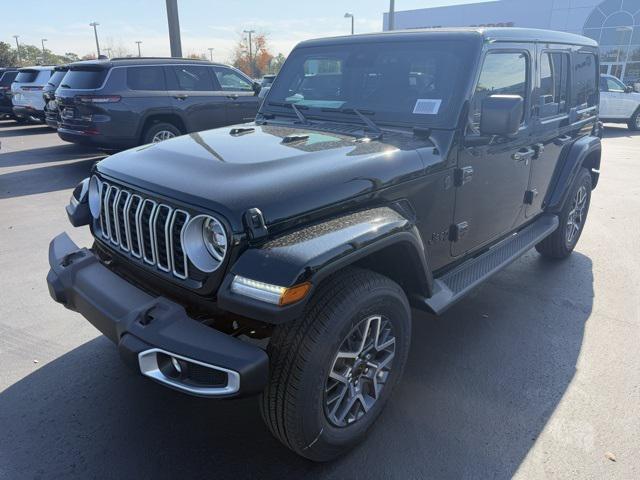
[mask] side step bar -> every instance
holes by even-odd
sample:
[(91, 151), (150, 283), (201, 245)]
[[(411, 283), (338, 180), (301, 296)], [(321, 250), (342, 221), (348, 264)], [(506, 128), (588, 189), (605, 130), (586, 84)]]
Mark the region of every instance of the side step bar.
[(559, 221), (557, 215), (544, 214), (528, 226), (504, 240), (480, 255), (465, 262), (434, 280), (434, 295), (429, 298), (421, 299), (425, 308), (432, 313), (440, 314), (489, 277), (517, 259), (558, 228)]

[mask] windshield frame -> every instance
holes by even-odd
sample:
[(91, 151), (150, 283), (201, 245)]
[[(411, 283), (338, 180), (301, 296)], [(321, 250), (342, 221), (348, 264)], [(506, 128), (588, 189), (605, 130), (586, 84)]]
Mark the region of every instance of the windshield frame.
[[(442, 128), (451, 129), (456, 128), (464, 103), (468, 98), (478, 61), (481, 56), (483, 42), (480, 36), (445, 35), (428, 33), (420, 36), (413, 34), (402, 39), (380, 39), (358, 42), (343, 40), (320, 45), (300, 45), (295, 48), (272, 83), (269, 94), (259, 110), (262, 115), (298, 118), (289, 104), (296, 103), (298, 108), (304, 112), (304, 116), (309, 120), (326, 121), (354, 124), (362, 124), (361, 120), (351, 112), (354, 107), (366, 113), (368, 118), (380, 126), (434, 128)], [(458, 69), (457, 84), (453, 85), (448, 99), (449, 103), (446, 109), (434, 115), (424, 115), (424, 120), (411, 111), (406, 113), (393, 111), (377, 114), (375, 106), (361, 103), (353, 105), (349, 101), (339, 108), (307, 105), (303, 103), (285, 101), (288, 97), (280, 96), (273, 98), (279, 89), (285, 90), (284, 82), (291, 82), (299, 72), (295, 71), (300, 68), (301, 55), (308, 58), (321, 57), (325, 52), (329, 56), (342, 47), (350, 47), (354, 53), (358, 47), (376, 48), (370, 45), (393, 45), (397, 48), (401, 48), (402, 44), (410, 44), (416, 46), (422, 43), (432, 45), (437, 42), (456, 44), (448, 47), (468, 55), (453, 67)], [(290, 74), (287, 70), (291, 68), (297, 69)]]

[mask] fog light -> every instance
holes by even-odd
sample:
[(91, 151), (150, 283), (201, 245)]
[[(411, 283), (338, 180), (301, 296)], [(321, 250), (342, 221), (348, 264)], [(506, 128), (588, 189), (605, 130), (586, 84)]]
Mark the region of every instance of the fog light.
[(291, 287), (284, 287), (266, 283), (239, 276), (235, 276), (231, 285), (231, 291), (237, 294), (242, 295), (276, 305), (284, 306), (298, 301), (305, 297), (311, 288), (311, 284), (307, 282)]
[(179, 361), (175, 357), (171, 357), (171, 363), (174, 368), (178, 373), (182, 373), (182, 368)]

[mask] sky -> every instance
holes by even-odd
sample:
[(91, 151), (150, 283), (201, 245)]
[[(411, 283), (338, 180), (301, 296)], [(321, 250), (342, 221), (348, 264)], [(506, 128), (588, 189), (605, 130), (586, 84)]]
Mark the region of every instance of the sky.
[[(288, 54), (295, 44), (305, 39), (346, 34), (350, 33), (350, 20), (344, 17), (345, 12), (354, 13), (356, 33), (381, 31), (383, 14), (389, 7), (389, 0), (288, 0), (178, 0), (183, 55), (204, 53), (209, 55), (208, 48), (213, 48), (213, 60), (224, 62), (230, 59), (232, 50), (240, 38), (242, 31), (251, 29), (267, 34), (272, 53)], [(81, 0), (28, 0), (28, 7), (20, 8), (15, 0), (0, 0), (0, 4), (7, 3), (0, 16), (0, 41), (15, 43), (12, 35), (19, 35), (21, 43), (39, 45), (42, 38), (47, 38), (46, 48), (58, 54), (73, 52), (81, 56), (95, 52), (95, 42), (89, 22), (96, 21), (101, 48), (110, 47), (123, 53), (138, 54), (135, 41), (140, 40), (143, 56), (170, 56), (165, 0), (109, 0), (105, 1)], [(396, 0), (396, 11), (473, 2), (477, 0)]]

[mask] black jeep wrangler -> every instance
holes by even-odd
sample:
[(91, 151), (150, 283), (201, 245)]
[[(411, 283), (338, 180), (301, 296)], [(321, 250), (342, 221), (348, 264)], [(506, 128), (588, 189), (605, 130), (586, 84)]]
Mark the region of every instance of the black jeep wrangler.
[(332, 459), (360, 441), (382, 410), (402, 376), (411, 341), (411, 307), (440, 314), (469, 291), (533, 247), (546, 257), (561, 259), (571, 254), (584, 227), (592, 191), (598, 180), (601, 152), (598, 116), (598, 55), (595, 41), (566, 33), (511, 28), (409, 31), (304, 41), (290, 55), (253, 123), (201, 132), (119, 153), (96, 164), (91, 176), (76, 187), (67, 210), (73, 226), (89, 225), (96, 240), (91, 248), (79, 248), (63, 233), (50, 244), (48, 284), (52, 298), (84, 316), (117, 345), (124, 361), (149, 378), (185, 393), (212, 398), (259, 394), (263, 418), (275, 436), (296, 453), (317, 461)]

